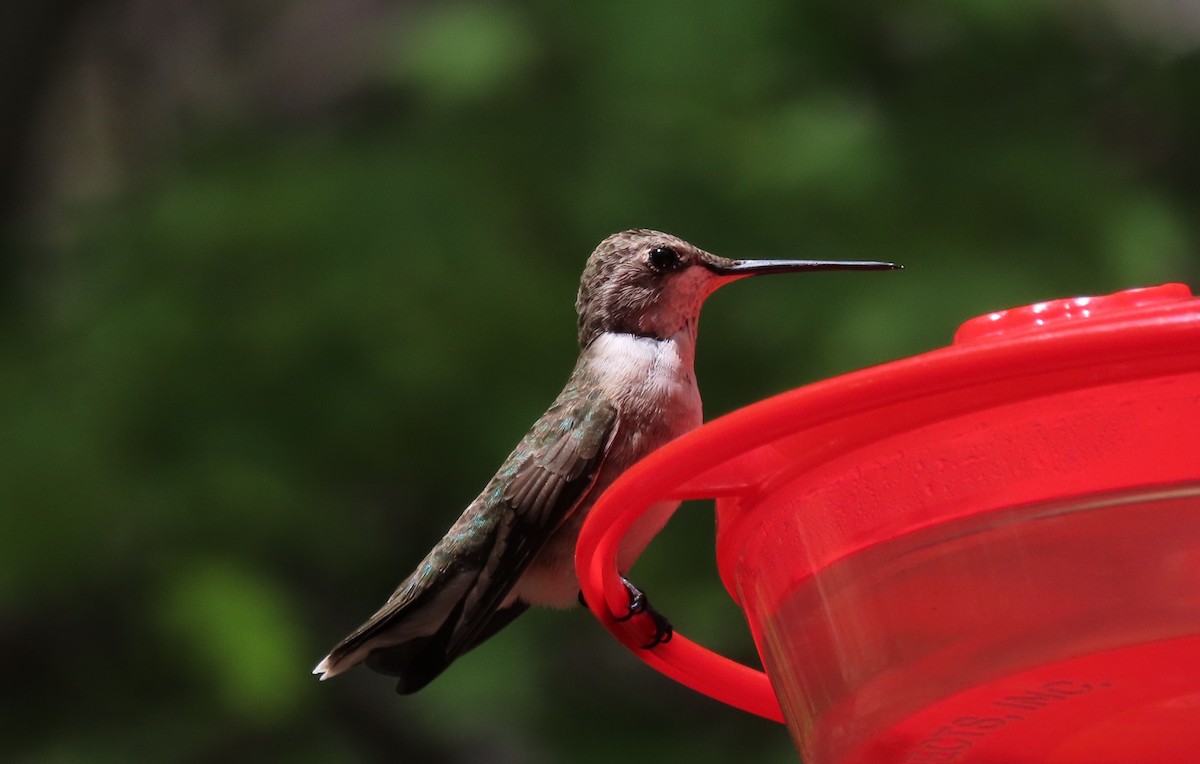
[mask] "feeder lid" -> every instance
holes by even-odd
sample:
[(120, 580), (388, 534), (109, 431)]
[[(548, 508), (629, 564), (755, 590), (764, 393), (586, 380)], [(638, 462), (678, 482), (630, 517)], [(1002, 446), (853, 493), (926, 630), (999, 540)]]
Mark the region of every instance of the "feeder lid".
[(1192, 295), (1188, 286), (1177, 282), (1153, 287), (1129, 289), (1105, 296), (1093, 297), (1086, 296), (1048, 301), (1011, 309), (993, 312), (964, 322), (955, 334), (954, 343), (959, 344), (988, 340), (1017, 338), (1023, 334), (1043, 330), (1092, 329), (1104, 322), (1120, 321), (1128, 318), (1131, 311), (1147, 308), (1156, 308), (1191, 299)]

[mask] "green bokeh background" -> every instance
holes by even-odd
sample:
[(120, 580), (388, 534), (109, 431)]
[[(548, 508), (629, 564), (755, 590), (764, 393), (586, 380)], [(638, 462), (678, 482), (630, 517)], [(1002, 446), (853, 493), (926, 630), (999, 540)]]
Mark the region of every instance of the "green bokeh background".
[[(1171, 3), (966, 0), (931, 2), (499, 2), (261, 4), (164, 2), (146, 23), (146, 2), (127, 1), (51, 19), (55, 58), (29, 98), (5, 211), (0, 338), (0, 645), (5, 661), (3, 760), (17, 762), (547, 762), (796, 760), (784, 729), (692, 695), (628, 656), (584, 611), (529, 613), (416, 696), (396, 697), (388, 680), (360, 669), (321, 685), (307, 673), (326, 649), (380, 603), (477, 491), (565, 380), (576, 354), (573, 299), (584, 258), (604, 235), (629, 227), (659, 227), (728, 257), (881, 258), (906, 264), (901, 274), (824, 274), (756, 281), (725, 289), (706, 307), (697, 365), (709, 418), (794, 386), (945, 345), (960, 321), (1003, 306), (1171, 281), (1200, 282), (1200, 31), (1170, 16)], [(713, 571), (711, 508), (683, 510), (633, 576), (688, 635), (746, 662), (756, 659), (747, 631)], [(151, 81), (137, 72), (178, 53), (173, 35), (207, 26), (236, 33), (209, 49), (209, 63)], [(330, 18), (314, 45), (279, 34), (301, 6)], [(324, 95), (286, 107), (272, 97), (321, 81)], [(331, 86), (320, 77), (347, 59), (356, 64)]]

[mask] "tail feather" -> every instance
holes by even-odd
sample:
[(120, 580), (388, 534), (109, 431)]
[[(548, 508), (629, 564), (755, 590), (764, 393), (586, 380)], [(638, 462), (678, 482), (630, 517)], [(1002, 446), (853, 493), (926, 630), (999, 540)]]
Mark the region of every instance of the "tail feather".
[(317, 676), (320, 681), (323, 681), (337, 675), (341, 671), (335, 671), (330, 661), (330, 656), (328, 655), (321, 660), (313, 670), (312, 673)]
[(321, 682), (341, 674), (364, 660), (370, 650), (357, 650), (349, 652), (344, 650), (340, 651), (336, 647), (321, 660), (311, 672), (318, 677)]
[(370, 619), (334, 647), (312, 671), (323, 681), (338, 675), (360, 663), (377, 672), (398, 678), (397, 693), (408, 694), (419, 690), (443, 672), (455, 659), (492, 636), (528, 608), (527, 603), (515, 601), (484, 618), (463, 620), (463, 609), (471, 578), (465, 575), (437, 589), (435, 594), (411, 598), (393, 598)]
[(495, 611), (469, 640), (455, 639), (459, 625), (458, 610), (434, 635), (412, 639), (405, 642), (372, 650), (365, 658), (365, 666), (377, 672), (397, 678), (396, 692), (403, 695), (418, 691), (438, 676), (459, 657), (488, 639), (530, 607), (524, 602), (515, 602), (508, 607)]

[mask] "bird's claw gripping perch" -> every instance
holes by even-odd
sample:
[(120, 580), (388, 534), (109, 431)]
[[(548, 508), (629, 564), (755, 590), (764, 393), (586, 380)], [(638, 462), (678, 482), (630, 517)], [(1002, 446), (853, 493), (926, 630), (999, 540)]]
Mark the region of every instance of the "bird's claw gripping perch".
[(622, 576), (621, 580), (625, 587), (629, 596), (629, 606), (626, 614), (614, 619), (619, 622), (628, 621), (636, 615), (642, 613), (650, 617), (654, 624), (655, 630), (650, 642), (642, 645), (643, 649), (650, 649), (670, 641), (673, 636), (673, 628), (670, 622), (650, 604), (648, 597), (638, 588), (627, 579)]

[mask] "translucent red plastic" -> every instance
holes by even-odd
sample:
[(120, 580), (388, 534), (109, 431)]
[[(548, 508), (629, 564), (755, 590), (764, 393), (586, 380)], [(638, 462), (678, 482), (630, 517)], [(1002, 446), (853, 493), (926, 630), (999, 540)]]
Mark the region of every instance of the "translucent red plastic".
[[(737, 707), (787, 724), (807, 764), (1037, 761), (1070, 764), (1195, 761), (1200, 747), (1200, 304), (1182, 284), (1171, 284), (1105, 296), (1053, 301), (983, 316), (965, 323), (947, 348), (793, 390), (727, 415), (662, 448), (624, 474), (595, 505), (580, 535), (576, 565), (585, 598), (600, 621), (643, 660), (676, 680)], [(717, 563), (726, 588), (745, 612), (767, 675), (714, 654), (681, 635), (652, 650), (641, 649), (653, 627), (641, 618), (618, 623), (629, 602), (614, 562), (621, 539), (643, 510), (662, 499), (716, 498)]]

